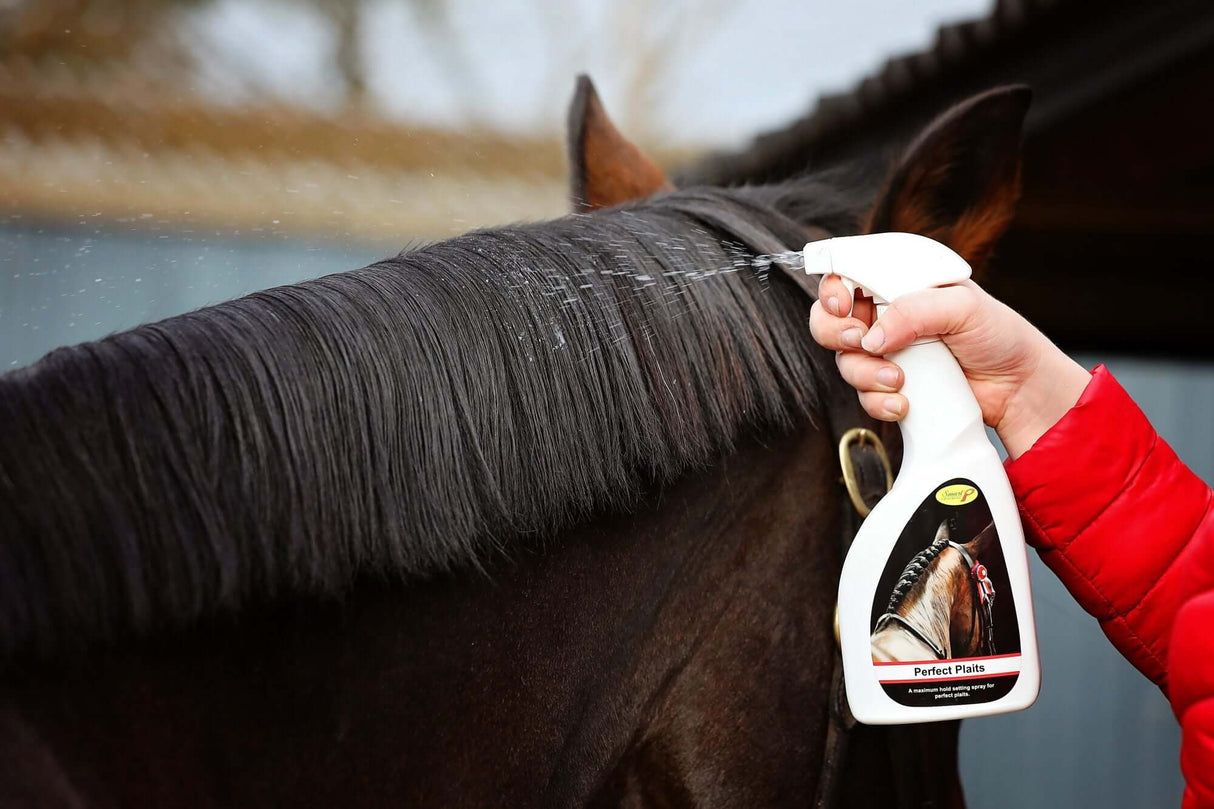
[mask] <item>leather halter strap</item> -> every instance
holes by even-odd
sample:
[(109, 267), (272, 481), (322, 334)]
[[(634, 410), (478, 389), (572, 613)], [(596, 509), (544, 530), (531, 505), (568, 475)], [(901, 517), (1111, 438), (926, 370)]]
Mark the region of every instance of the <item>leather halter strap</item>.
[[(927, 780), (924, 755), (929, 755), (940, 729), (932, 724), (884, 728), (892, 769), (891, 775), (896, 787), (898, 809), (926, 809), (945, 805), (947, 785)], [(857, 723), (847, 704), (841, 654), (836, 644), (829, 696), (827, 733), (816, 793), (812, 806), (816, 809), (835, 809), (839, 804), (850, 731)], [(883, 460), (872, 442), (852, 441), (844, 449), (852, 461), (851, 482), (847, 486), (847, 493), (855, 493), (870, 509), (888, 490), (888, 459)], [(861, 426), (880, 434), (882, 425), (864, 412), (855, 393), (848, 385), (840, 384), (831, 385), (823, 410), (833, 439), (838, 446), (848, 431)], [(845, 557), (863, 519), (847, 496), (839, 498), (842, 511), (841, 559)], [(783, 272), (790, 281), (812, 299), (816, 299), (817, 284), (802, 271), (777, 262), (772, 265)], [(807, 227), (806, 241), (828, 238), (835, 235), (819, 227)]]
[(974, 559), (969, 553), (967, 549), (962, 545), (956, 542), (949, 540), (948, 545), (958, 551), (965, 561), (967, 570), (972, 572), (976, 564)]
[[(850, 440), (848, 434), (859, 428), (869, 429), (878, 425), (864, 413), (854, 392), (846, 385), (836, 385), (825, 408), (831, 433), (840, 450), (841, 468), (849, 470), (840, 480), (846, 491), (840, 499), (843, 531), (841, 538), (840, 561), (845, 558), (864, 517), (888, 490), (888, 459), (879, 439), (864, 441)], [(841, 654), (837, 643), (833, 650), (833, 663), (828, 703), (827, 732), (813, 809), (833, 809), (839, 805), (842, 777), (846, 760), (849, 734), (856, 723), (847, 702)], [(857, 498), (865, 507), (863, 511), (853, 504)]]
[[(847, 384), (832, 385), (829, 398), (824, 407), (830, 432), (840, 451), (841, 476), (839, 480), (844, 490), (840, 499), (842, 531), (840, 549), (840, 561), (845, 558), (864, 518), (889, 489), (891, 478), (889, 459), (879, 437), (880, 424), (864, 412), (854, 391)], [(856, 723), (847, 702), (841, 654), (837, 644), (833, 650), (833, 662), (828, 703), (827, 732), (813, 809), (835, 809), (839, 804), (850, 731)], [(865, 440), (857, 440), (859, 428), (866, 432)], [(896, 756), (898, 745), (891, 743), (891, 753)], [(912, 779), (918, 775), (910, 773)]]

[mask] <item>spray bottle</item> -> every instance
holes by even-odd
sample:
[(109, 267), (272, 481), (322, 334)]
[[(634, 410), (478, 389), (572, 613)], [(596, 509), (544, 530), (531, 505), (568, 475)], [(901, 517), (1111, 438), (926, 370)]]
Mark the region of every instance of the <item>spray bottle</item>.
[[(838, 597), (838, 622), (848, 702), (856, 719), (866, 724), (894, 724), (957, 719), (1026, 709), (1037, 699), (1040, 672), (1026, 550), (1018, 509), (1000, 459), (986, 434), (979, 406), (956, 359), (939, 338), (926, 338), (887, 356), (903, 369), (909, 410), (900, 425), (904, 441), (904, 459), (894, 486), (864, 521), (844, 562)], [(811, 242), (804, 251), (807, 274), (839, 274), (851, 293), (858, 289), (873, 298), (879, 316), (899, 295), (969, 279), (972, 269), (958, 254), (932, 239), (908, 233), (880, 233)]]

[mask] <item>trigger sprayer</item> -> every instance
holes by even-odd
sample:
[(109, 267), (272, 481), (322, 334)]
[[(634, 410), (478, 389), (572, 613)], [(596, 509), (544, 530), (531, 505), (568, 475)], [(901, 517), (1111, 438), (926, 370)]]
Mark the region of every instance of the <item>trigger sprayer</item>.
[[(887, 356), (903, 369), (909, 410), (900, 425), (904, 441), (904, 458), (894, 486), (866, 518), (844, 561), (838, 595), (838, 622), (848, 702), (856, 719), (867, 724), (893, 724), (956, 719), (1026, 709), (1038, 696), (1040, 672), (1026, 550), (1017, 506), (998, 454), (986, 435), (980, 410), (957, 360), (939, 338), (926, 338)], [(879, 316), (899, 296), (918, 290), (960, 282), (970, 277), (970, 265), (945, 245), (920, 235), (891, 232), (823, 240), (807, 244), (804, 253), (807, 274), (839, 274), (851, 293), (858, 289), (873, 298)]]

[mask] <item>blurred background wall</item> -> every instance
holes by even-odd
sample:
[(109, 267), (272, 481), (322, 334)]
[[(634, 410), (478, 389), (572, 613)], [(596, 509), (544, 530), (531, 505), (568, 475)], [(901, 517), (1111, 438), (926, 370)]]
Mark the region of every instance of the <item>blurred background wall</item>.
[[(726, 182), (789, 171), (754, 158), (777, 151), (798, 170), (864, 155), (884, 160), (921, 121), (964, 92), (1025, 78), (1039, 91), (1027, 143), (1025, 210), (989, 282), (1089, 365), (1106, 361), (1181, 455), (1208, 481), (1214, 481), (1214, 363), (1198, 338), (1210, 331), (1194, 307), (1212, 282), (1195, 252), (1214, 222), (1205, 192), (1214, 176), (1205, 110), (1209, 110), (1212, 27), (1200, 3), (1153, 4), (953, 0), (760, 1), (552, 0), (9, 0), (0, 3), (0, 369), (25, 365), (52, 349), (270, 286), (352, 268), (413, 244), (492, 224), (560, 215), (567, 209), (562, 120), (577, 72), (590, 72), (617, 124), (663, 164), (694, 180)], [(1027, 713), (967, 722), (962, 733), (963, 776), (971, 807), (1179, 805), (1178, 732), (1164, 699), (1119, 657), (1046, 569), (1037, 564), (1035, 596), (1045, 671), (1041, 702)], [(1166, 283), (1196, 293), (1146, 314), (1133, 308), (1152, 270)]]
[[(923, 46), (941, 20), (983, 11), (986, 0), (938, 0), (912, 5), (874, 0), (834, 5), (777, 0), (758, 3), (559, 0), (12, 0), (0, 4), (0, 345), (0, 369), (28, 363), (56, 345), (80, 341), (264, 286), (353, 266), (419, 241), (453, 235), (479, 226), (559, 215), (567, 209), (563, 140), (564, 115), (578, 71), (591, 72), (617, 123), (667, 165), (684, 165), (706, 150), (740, 146), (750, 134), (804, 113), (822, 88), (842, 89), (892, 51)], [(157, 268), (155, 272), (126, 272), (132, 266)]]

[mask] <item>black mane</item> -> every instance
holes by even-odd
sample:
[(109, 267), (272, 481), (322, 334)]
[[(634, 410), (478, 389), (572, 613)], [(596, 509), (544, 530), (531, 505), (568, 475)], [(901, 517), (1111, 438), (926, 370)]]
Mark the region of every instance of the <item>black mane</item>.
[(885, 613), (894, 613), (902, 604), (914, 586), (919, 580), (926, 569), (940, 554), (949, 545), (949, 537), (945, 535), (935, 539), (931, 544), (919, 552), (910, 560), (897, 581), (891, 593)]
[(808, 301), (785, 277), (766, 277), (755, 255), (802, 247), (808, 221), (838, 231), (854, 231), (858, 206), (824, 185), (803, 181), (794, 186), (674, 193), (642, 205), (544, 223), (476, 232), (348, 272), (259, 293), (47, 355), (35, 365), (0, 376), (0, 658), (27, 651), (40, 655), (158, 627), (180, 626), (202, 615), (290, 592), (337, 593), (360, 575), (419, 576), (476, 563), (522, 535), (544, 535), (598, 510), (625, 504), (642, 490), (725, 453), (743, 430), (786, 426), (815, 408), (818, 376), (806, 322)]

